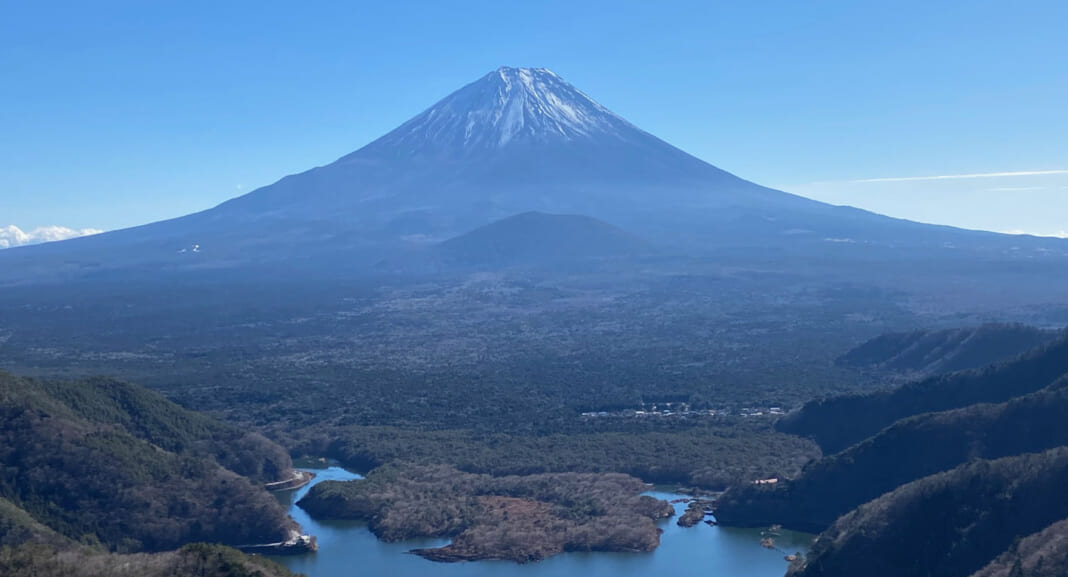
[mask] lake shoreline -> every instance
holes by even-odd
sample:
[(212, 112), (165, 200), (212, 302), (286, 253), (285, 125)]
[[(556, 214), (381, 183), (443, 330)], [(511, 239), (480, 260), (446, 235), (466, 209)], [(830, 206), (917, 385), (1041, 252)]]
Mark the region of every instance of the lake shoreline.
[(440, 548), (413, 550), (416, 555), (438, 562), (506, 560), (518, 563), (537, 562), (569, 551), (650, 552), (659, 547), (661, 530), (655, 522), (676, 515), (670, 503), (645, 495), (647, 485), (637, 478), (623, 474), (555, 473), (500, 477), (468, 473), (446, 465), (391, 465), (374, 470), (362, 481), (327, 481), (312, 488), (297, 504), (318, 520), (365, 520), (376, 536), (386, 541), (405, 541), (414, 538), (448, 538), (452, 542)]
[[(311, 488), (307, 486), (298, 490), (274, 494), (289, 507), (292, 516), (310, 534), (317, 535), (320, 548), (319, 553), (294, 556), (269, 556), (293, 571), (304, 573), (311, 577), (349, 577), (356, 566), (366, 573), (396, 577), (425, 577), (429, 570), (437, 577), (567, 577), (577, 574), (593, 577), (645, 577), (651, 574), (671, 574), (680, 577), (705, 576), (712, 572), (741, 577), (782, 577), (789, 566), (780, 552), (761, 548), (759, 530), (715, 527), (702, 523), (690, 528), (679, 528), (673, 520), (663, 519), (655, 524), (661, 530), (659, 547), (650, 552), (567, 551), (535, 563), (518, 563), (496, 560), (444, 563), (427, 560), (411, 551), (419, 549), (436, 549), (448, 546), (452, 540), (439, 538), (392, 541), (382, 541), (371, 532), (367, 522), (315, 520), (295, 503)], [(354, 480), (363, 476), (326, 461), (298, 462), (298, 467), (318, 473), (315, 484), (330, 480)], [(790, 551), (808, 551), (812, 535), (785, 532), (779, 539), (780, 546)], [(645, 493), (662, 500), (694, 499), (694, 495), (662, 490), (678, 488), (644, 485)], [(676, 516), (684, 512), (685, 504), (675, 504)]]

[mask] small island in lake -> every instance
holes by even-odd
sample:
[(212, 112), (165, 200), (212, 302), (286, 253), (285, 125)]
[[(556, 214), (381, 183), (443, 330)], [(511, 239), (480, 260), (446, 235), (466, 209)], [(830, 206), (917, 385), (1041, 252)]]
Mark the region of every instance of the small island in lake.
[(677, 522), (679, 526), (688, 528), (695, 526), (704, 520), (711, 513), (712, 501), (705, 499), (694, 499), (688, 501), (688, 506), (686, 510), (680, 517)]
[(509, 560), (522, 563), (538, 561), (566, 551), (651, 551), (659, 546), (661, 529), (655, 523), (674, 514), (671, 504), (643, 494), (649, 487), (637, 478), (621, 474), (586, 474), (570, 473), (496, 477), (466, 473), (449, 466), (386, 465), (371, 472), (364, 481), (325, 481), (315, 486), (298, 504), (315, 518), (366, 520), (376, 536), (389, 542), (422, 537), (451, 537), (452, 543), (440, 548), (413, 550), (415, 554), (434, 561)]

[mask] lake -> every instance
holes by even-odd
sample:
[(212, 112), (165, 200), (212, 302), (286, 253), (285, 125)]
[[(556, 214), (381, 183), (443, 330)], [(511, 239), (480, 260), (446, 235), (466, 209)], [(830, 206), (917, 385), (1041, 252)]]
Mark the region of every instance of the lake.
[[(449, 542), (445, 539), (431, 539), (389, 543), (379, 541), (363, 522), (341, 521), (316, 521), (294, 504), (315, 484), (325, 480), (350, 480), (362, 477), (339, 467), (305, 468), (317, 475), (313, 483), (295, 491), (279, 492), (278, 497), (288, 504), (290, 515), (310, 534), (318, 537), (319, 553), (274, 559), (292, 570), (313, 577), (383, 576), (388, 577), (559, 577), (566, 576), (613, 577), (665, 575), (676, 577), (720, 575), (732, 577), (782, 577), (788, 567), (783, 552), (761, 547), (759, 530), (712, 527), (703, 523), (691, 528), (680, 528), (675, 522), (677, 517), (662, 522), (663, 533), (660, 547), (651, 553), (565, 553), (537, 563), (521, 565), (502, 561), (485, 561), (451, 564), (434, 563), (406, 552), (412, 548), (441, 546)], [(776, 541), (780, 549), (790, 552), (805, 551), (812, 540), (812, 535), (783, 531)], [(667, 500), (685, 497), (674, 493), (651, 491), (650, 495)], [(678, 514), (685, 510), (685, 504), (675, 505)]]

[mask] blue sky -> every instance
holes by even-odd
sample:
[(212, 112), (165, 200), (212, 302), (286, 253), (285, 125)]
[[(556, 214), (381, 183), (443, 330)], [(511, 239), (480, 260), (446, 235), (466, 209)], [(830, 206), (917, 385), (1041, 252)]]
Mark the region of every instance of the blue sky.
[(976, 228), (1056, 234), (1068, 227), (1068, 3), (1059, 1), (881, 2), (545, 2), (535, 2), (128, 2), (3, 2), (0, 21), (0, 227), (121, 228), (201, 210), (295, 172), (330, 162), (383, 134), (453, 90), (502, 65), (548, 67), (630, 121), (697, 156), (745, 178), (807, 196), (909, 218)]

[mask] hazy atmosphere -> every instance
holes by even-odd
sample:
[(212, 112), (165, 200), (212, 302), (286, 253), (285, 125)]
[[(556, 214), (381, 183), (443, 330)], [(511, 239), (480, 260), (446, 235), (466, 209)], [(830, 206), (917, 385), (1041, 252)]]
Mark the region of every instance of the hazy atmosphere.
[[(0, 231), (8, 245), (49, 239), (38, 227), (112, 230), (200, 211), (292, 173), (328, 162), (375, 139), (460, 85), (500, 66), (547, 66), (635, 124), (698, 157), (750, 180), (827, 202), (852, 205), (903, 218), (990, 230), (1063, 235), (1068, 164), (1061, 145), (1067, 129), (1068, 49), (1061, 25), (1068, 13), (1063, 3), (1051, 2), (907, 2), (883, 7), (845, 2), (822, 3), (818, 10), (791, 2), (763, 2), (743, 6), (709, 2), (623, 3), (543, 2), (522, 7), (492, 2), (448, 4), (405, 2), (382, 5), (314, 2), (299, 8), (283, 3), (169, 3), (21, 4), (8, 6), (0, 26), (0, 57), (8, 88), (0, 93), (0, 121), (7, 136), (0, 143), (0, 226), (16, 226), (31, 237)], [(996, 173), (965, 179), (884, 180)]]
[(647, 577), (1068, 577), (1068, 120), (1068, 9), (1055, 2), (758, 2), (416, 3), (67, 2), (5, 6), (0, 20), (0, 365), (0, 577)]

